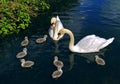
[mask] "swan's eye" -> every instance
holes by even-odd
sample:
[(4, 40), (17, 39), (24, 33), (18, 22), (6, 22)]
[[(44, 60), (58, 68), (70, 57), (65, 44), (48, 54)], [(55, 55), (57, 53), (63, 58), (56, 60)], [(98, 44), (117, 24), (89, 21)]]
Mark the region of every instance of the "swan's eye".
[(61, 35), (61, 33), (58, 33), (58, 35)]
[(54, 22), (50, 24), (52, 25), (56, 24), (54, 23)]

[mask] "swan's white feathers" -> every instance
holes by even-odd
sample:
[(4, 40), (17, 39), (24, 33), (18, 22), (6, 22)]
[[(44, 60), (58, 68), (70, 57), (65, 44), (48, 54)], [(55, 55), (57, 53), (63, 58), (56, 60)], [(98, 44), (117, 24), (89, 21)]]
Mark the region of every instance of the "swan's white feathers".
[(56, 22), (55, 28), (52, 28), (54, 29), (50, 28), (49, 27), (49, 31), (47, 32), (49, 32), (49, 36), (54, 40), (58, 40), (63, 37), (63, 35), (61, 35), (59, 39), (56, 38), (58, 37), (53, 35), (55, 35), (55, 29), (56, 28), (57, 28), (56, 34), (57, 33), (63, 28), (64, 28), (62, 23), (58, 15), (56, 18)]
[(48, 33), (49, 31), (49, 35), (52, 39), (53, 37), (53, 29), (51, 28), (49, 28)]
[(105, 43), (107, 42), (105, 41), (108, 41), (103, 38), (101, 38), (95, 35), (89, 35), (85, 37), (78, 42), (75, 46), (77, 47), (77, 45), (80, 49), (81, 50), (82, 49), (86, 51), (98, 51), (99, 50), (98, 47)]
[(64, 29), (63, 25), (58, 16), (57, 17), (57, 22), (58, 26), (57, 24), (58, 28), (58, 33), (63, 27)]

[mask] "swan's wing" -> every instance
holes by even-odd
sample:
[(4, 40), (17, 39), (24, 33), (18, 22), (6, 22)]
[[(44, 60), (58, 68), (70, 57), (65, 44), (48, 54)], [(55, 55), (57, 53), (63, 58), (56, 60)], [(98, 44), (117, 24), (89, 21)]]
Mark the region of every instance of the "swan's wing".
[(111, 43), (113, 42), (114, 38), (115, 37), (111, 38), (108, 38), (110, 39), (106, 40), (107, 41), (98, 48), (101, 49), (107, 46)]
[(48, 33), (49, 31), (49, 35), (52, 39), (53, 37), (53, 29), (51, 28), (49, 28)]
[(62, 23), (59, 17), (60, 16), (57, 16), (58, 26), (58, 31), (62, 29), (63, 28), (64, 28)]
[(80, 48), (86, 51), (96, 51), (98, 48), (100, 46), (106, 42), (106, 39), (98, 37), (98, 36), (93, 35), (89, 35), (85, 37), (78, 42), (75, 46)]

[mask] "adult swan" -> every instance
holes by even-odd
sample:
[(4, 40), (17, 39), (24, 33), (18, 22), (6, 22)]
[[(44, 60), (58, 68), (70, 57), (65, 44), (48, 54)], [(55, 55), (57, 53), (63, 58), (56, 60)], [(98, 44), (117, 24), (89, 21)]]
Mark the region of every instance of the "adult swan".
[(75, 45), (74, 44), (74, 37), (73, 33), (69, 30), (64, 28), (65, 29), (61, 29), (58, 34), (58, 37), (57, 37), (59, 40), (59, 36), (63, 35), (65, 33), (69, 35), (70, 37), (69, 47), (70, 51), (80, 53), (86, 53), (99, 52), (99, 50), (107, 46), (111, 43), (113, 42), (114, 38), (114, 37), (107, 40), (103, 38), (101, 38), (95, 35), (88, 35), (82, 39)]
[(62, 30), (60, 29), (64, 28), (62, 23), (59, 18), (59, 16), (55, 17), (52, 17), (51, 20), (51, 25), (49, 29), (49, 36), (54, 40), (58, 40), (63, 37), (63, 35), (60, 36), (59, 39), (57, 39), (59, 30)]

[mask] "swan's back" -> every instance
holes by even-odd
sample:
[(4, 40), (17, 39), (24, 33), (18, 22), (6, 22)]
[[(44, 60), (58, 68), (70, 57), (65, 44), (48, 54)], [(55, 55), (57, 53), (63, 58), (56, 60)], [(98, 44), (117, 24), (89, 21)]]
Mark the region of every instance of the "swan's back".
[[(85, 52), (96, 52), (96, 51), (99, 51), (101, 49), (107, 46), (107, 45), (109, 45), (110, 43), (112, 43), (113, 40), (111, 42), (108, 41), (110, 39), (107, 40), (103, 38), (101, 38), (95, 35), (89, 35), (80, 40), (75, 46), (75, 47), (77, 47), (78, 49), (82, 49), (85, 50)], [(102, 45), (103, 47), (101, 47)], [(108, 41), (108, 42), (107, 41)], [(106, 42), (107, 42), (107, 43)], [(105, 44), (105, 45), (104, 44)], [(104, 45), (104, 46), (103, 45)]]

